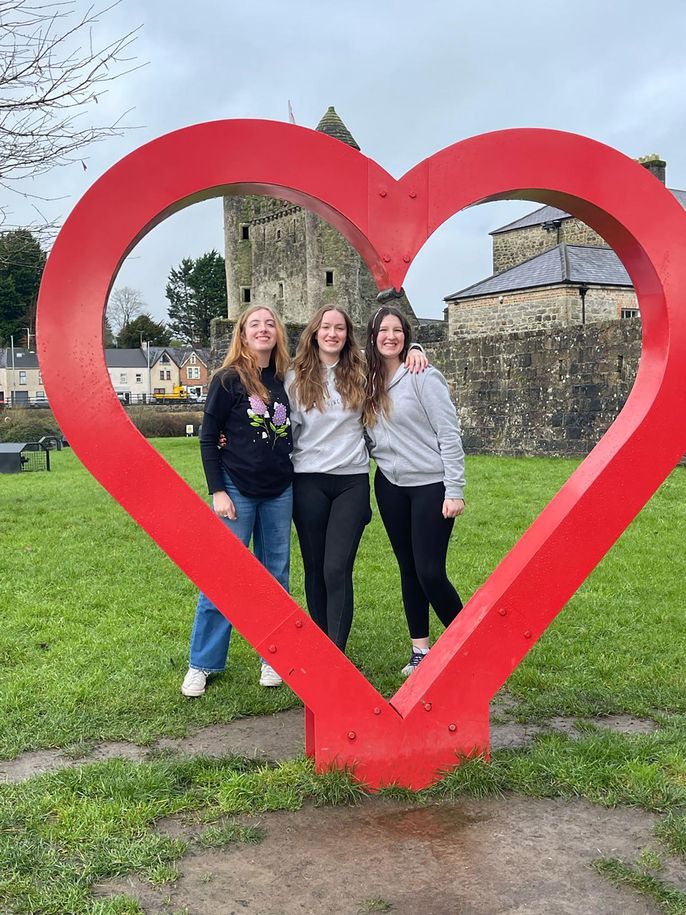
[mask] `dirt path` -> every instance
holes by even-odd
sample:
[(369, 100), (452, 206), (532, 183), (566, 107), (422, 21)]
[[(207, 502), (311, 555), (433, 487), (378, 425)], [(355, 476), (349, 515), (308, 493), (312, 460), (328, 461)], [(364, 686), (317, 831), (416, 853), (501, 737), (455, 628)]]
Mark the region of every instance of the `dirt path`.
[[(421, 807), (372, 797), (354, 808), (306, 808), (295, 813), (279, 812), (241, 821), (259, 824), (266, 834), (260, 845), (233, 845), (209, 852), (192, 845), (195, 828), (174, 819), (157, 824), (161, 830), (191, 839), (191, 850), (179, 864), (180, 877), (174, 885), (157, 888), (132, 878), (112, 881), (94, 888), (99, 897), (123, 892), (138, 898), (148, 914), (182, 912), (186, 915), (289, 915), (295, 913), (354, 915), (382, 910), (398, 915), (580, 915), (659, 915), (658, 904), (626, 887), (615, 887), (590, 866), (595, 859), (613, 857), (632, 864), (644, 849), (656, 846), (651, 834), (657, 818), (643, 811), (630, 809), (605, 810), (582, 801), (536, 800), (513, 796), (496, 800), (464, 800)], [(302, 753), (302, 710), (295, 710), (271, 716), (241, 720), (207, 728), (185, 739), (161, 739), (153, 749), (168, 749), (183, 754), (224, 754), (229, 752), (280, 760)], [(125, 743), (110, 743), (98, 747), (85, 759), (73, 760), (55, 751), (39, 751), (0, 763), (0, 782), (18, 781), (42, 772), (119, 756), (144, 761), (152, 750)], [(526, 745), (543, 728), (509, 723), (492, 724), (492, 748)], [(595, 722), (627, 733), (654, 730), (654, 722), (618, 717)], [(686, 867), (671, 860), (662, 876), (686, 890)], [(555, 718), (545, 727), (576, 734), (574, 721)]]

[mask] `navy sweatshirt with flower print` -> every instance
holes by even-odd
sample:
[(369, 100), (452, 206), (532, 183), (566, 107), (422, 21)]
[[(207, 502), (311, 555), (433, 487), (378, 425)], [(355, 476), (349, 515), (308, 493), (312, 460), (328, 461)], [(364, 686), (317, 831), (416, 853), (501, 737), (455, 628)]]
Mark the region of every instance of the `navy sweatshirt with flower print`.
[[(212, 379), (206, 401), (200, 439), (202, 461), (210, 494), (224, 489), (223, 469), (227, 472), (242, 495), (258, 498), (273, 498), (283, 493), (291, 482), (293, 470), (290, 455), (292, 448), (289, 401), (282, 382), (275, 375), (272, 367), (262, 369), (261, 378), (270, 395), (270, 402), (266, 404), (256, 396), (249, 397), (235, 370), (218, 371)], [(219, 432), (224, 432), (227, 442), (224, 448), (218, 449)]]

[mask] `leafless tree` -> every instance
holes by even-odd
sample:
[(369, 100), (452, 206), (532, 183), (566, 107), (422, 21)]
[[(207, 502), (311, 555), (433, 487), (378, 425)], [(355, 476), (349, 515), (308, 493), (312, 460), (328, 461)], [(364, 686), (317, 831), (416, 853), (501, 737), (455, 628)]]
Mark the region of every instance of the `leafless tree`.
[[(95, 141), (121, 133), (126, 111), (114, 120), (96, 123), (85, 117), (87, 109), (98, 102), (110, 82), (136, 68), (130, 53), (137, 29), (105, 45), (93, 44), (93, 26), (118, 3), (99, 7), (91, 6), (81, 13), (77, 0), (0, 0), (0, 189), (30, 197), (20, 183), (23, 179), (38, 176), (57, 166), (80, 160), (83, 149)], [(0, 209), (0, 222), (7, 217), (6, 211)]]
[(132, 287), (125, 286), (114, 289), (109, 298), (106, 313), (115, 335), (119, 333), (123, 327), (142, 314), (145, 306), (140, 291)]

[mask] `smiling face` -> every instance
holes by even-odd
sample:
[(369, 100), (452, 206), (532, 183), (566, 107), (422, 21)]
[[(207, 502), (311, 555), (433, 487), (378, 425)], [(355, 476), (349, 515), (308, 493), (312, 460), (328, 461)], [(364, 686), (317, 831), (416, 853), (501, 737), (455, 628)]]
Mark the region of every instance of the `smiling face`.
[(386, 315), (382, 320), (377, 333), (376, 340), (376, 347), (379, 353), (384, 359), (397, 360), (399, 359), (405, 344), (405, 336), (400, 319), (394, 315)]
[(316, 335), (316, 339), (321, 360), (329, 364), (335, 363), (338, 359), (347, 339), (347, 327), (345, 319), (342, 313), (333, 309), (324, 313)]
[(261, 365), (268, 365), (271, 353), (276, 343), (277, 335), (276, 322), (272, 313), (267, 309), (257, 309), (248, 316), (243, 331), (243, 337), (248, 348), (256, 354)]

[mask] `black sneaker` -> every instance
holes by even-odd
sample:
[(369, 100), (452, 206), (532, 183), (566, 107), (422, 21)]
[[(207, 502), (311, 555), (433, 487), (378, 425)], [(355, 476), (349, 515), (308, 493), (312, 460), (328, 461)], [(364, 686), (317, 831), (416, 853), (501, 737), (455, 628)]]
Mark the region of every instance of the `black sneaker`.
[(411, 657), (407, 665), (401, 671), (402, 676), (407, 677), (416, 669), (428, 652), (424, 653), (413, 648)]

